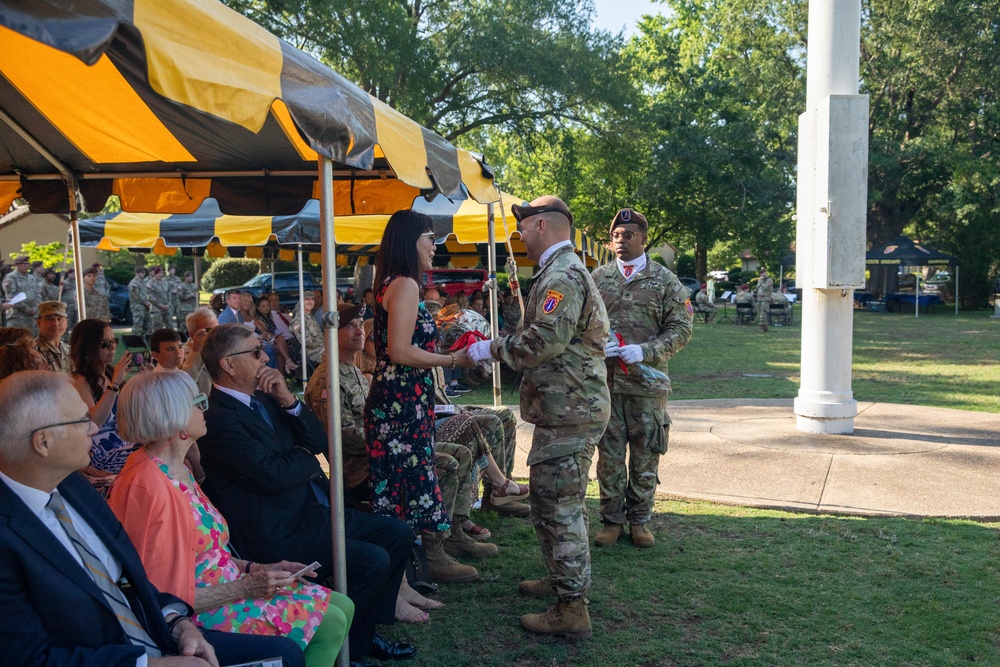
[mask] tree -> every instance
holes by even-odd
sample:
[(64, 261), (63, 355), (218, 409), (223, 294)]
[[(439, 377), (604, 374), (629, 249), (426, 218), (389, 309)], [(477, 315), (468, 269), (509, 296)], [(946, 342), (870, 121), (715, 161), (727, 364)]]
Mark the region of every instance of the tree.
[(595, 123), (602, 108), (620, 105), (628, 90), (628, 78), (620, 75), (617, 53), (621, 38), (590, 29), (593, 12), (592, 1), (523, 0), (225, 0), (233, 7), (298, 47), (308, 51), (382, 101), (453, 141), (480, 127), (501, 126), (508, 132), (526, 133), (553, 122)]
[(72, 249), (67, 249), (64, 243), (58, 242), (53, 242), (43, 245), (39, 245), (34, 241), (22, 244), (20, 252), (10, 253), (9, 256), (13, 259), (21, 255), (26, 255), (31, 262), (42, 261), (44, 268), (51, 268), (65, 264), (72, 264), (73, 258)]

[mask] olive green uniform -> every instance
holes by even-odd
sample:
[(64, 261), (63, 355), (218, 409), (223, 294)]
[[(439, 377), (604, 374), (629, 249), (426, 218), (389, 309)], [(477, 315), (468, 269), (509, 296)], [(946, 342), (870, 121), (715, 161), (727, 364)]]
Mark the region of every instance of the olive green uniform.
[[(638, 371), (633, 364), (626, 374), (617, 358), (607, 358), (606, 363), (611, 400), (611, 418), (598, 447), (597, 477), (600, 486), (602, 519), (605, 524), (645, 524), (651, 519), (660, 456), (667, 451), (670, 421), (667, 411), (667, 392), (650, 390), (637, 380)], [(623, 337), (625, 344), (640, 344), (643, 354), (643, 363), (667, 374), (669, 359), (687, 344), (692, 334), (692, 312), (688, 291), (671, 271), (647, 258), (646, 266), (626, 281), (615, 262), (598, 267), (592, 275), (607, 308), (611, 328)]]
[(523, 373), (520, 405), (522, 418), (536, 425), (528, 457), (532, 519), (555, 592), (561, 599), (570, 600), (584, 596), (590, 584), (591, 569), (585, 495), (594, 450), (608, 422), (610, 398), (606, 378), (604, 347), (610, 330), (605, 307), (589, 274), (568, 243), (555, 250), (534, 278), (522, 322), (515, 334), (493, 340), (490, 347), (494, 358)]

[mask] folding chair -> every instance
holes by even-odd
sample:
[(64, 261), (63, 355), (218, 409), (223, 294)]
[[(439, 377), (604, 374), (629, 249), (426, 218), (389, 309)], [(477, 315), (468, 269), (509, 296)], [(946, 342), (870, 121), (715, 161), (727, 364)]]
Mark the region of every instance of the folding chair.
[(752, 324), (753, 320), (753, 308), (751, 303), (737, 303), (736, 308), (737, 324)]

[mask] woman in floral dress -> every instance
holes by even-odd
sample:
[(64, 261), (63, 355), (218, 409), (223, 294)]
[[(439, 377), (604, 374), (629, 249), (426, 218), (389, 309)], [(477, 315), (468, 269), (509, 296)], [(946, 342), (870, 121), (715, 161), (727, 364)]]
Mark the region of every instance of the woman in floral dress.
[(118, 395), (129, 369), (133, 355), (126, 350), (117, 363), (113, 365), (118, 343), (113, 331), (105, 321), (97, 319), (85, 319), (74, 327), (70, 340), (70, 357), (73, 369), (71, 377), (73, 384), (88, 407), (92, 421), (99, 426), (98, 432), (92, 436), (91, 466), (81, 471), (100, 493), (107, 499), (112, 483), (136, 445), (122, 438), (118, 432), (117, 411)]
[(303, 649), (307, 667), (333, 666), (354, 616), (354, 604), (345, 596), (315, 584), (304, 582), (301, 576), (313, 576), (311, 569), (296, 579), (293, 575), (307, 566), (294, 562), (260, 564), (240, 559), (230, 552), (228, 525), (203, 492), (183, 461), (189, 447), (206, 432), (203, 410), (207, 407), (207, 398), (184, 372), (176, 371), (143, 374), (131, 380), (121, 393), (120, 428), (125, 436), (142, 444), (128, 459), (111, 491), (110, 505), (136, 547), (150, 579), (160, 591), (170, 592), (194, 607), (194, 623), (209, 630), (288, 637)]
[(435, 470), (434, 443), (434, 367), (469, 367), (471, 363), (465, 350), (444, 354), (436, 353), (437, 330), (433, 319), (420, 301), (418, 285), (423, 272), (431, 268), (434, 254), (434, 237), (431, 218), (408, 210), (392, 214), (385, 229), (376, 262), (376, 299), (374, 333), (376, 364), (365, 410), (365, 433), (369, 448), (371, 501), (372, 511), (405, 520), (417, 531), (424, 531), (429, 561), (435, 558), (441, 535), (449, 530), (450, 520), (443, 504)]

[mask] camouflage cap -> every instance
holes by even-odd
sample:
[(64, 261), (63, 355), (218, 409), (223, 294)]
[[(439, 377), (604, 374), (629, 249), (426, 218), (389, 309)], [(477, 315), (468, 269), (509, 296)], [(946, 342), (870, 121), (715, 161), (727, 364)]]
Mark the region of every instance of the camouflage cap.
[(30, 259), (26, 255), (22, 255), (17, 257), (14, 261), (14, 265), (26, 264), (30, 264)]
[(52, 315), (58, 315), (63, 317), (67, 317), (66, 305), (60, 301), (46, 301), (39, 304), (38, 309), (38, 319), (40, 319)]

